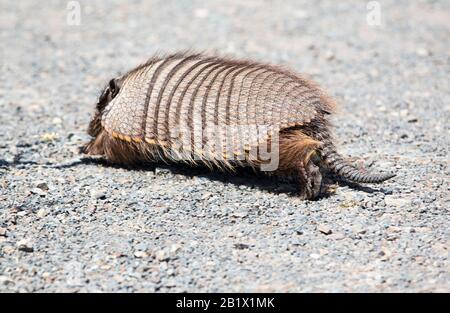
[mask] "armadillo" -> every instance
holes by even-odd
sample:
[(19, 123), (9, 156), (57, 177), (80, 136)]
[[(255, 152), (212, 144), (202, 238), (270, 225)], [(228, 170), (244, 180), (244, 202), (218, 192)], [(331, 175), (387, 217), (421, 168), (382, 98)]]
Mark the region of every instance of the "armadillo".
[(98, 99), (94, 116), (89, 125), (88, 132), (93, 138), (83, 149), (88, 155), (103, 155), (112, 163), (129, 164), (159, 160), (204, 165), (213, 168), (235, 170), (245, 166), (269, 173), (297, 177), (299, 184), (299, 196), (305, 199), (314, 199), (320, 195), (324, 170), (328, 170), (349, 181), (364, 183), (379, 183), (391, 178), (395, 174), (369, 171), (355, 166), (337, 152), (332, 138), (330, 117), (335, 109), (335, 101), (315, 83), (301, 75), (282, 67), (244, 60), (238, 60), (200, 54), (180, 53), (166, 56), (155, 56), (125, 74), (110, 80)]

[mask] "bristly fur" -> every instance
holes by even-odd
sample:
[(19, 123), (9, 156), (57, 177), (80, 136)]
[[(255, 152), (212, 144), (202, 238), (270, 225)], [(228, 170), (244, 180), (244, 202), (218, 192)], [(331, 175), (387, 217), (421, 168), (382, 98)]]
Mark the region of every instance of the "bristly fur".
[[(94, 138), (84, 147), (84, 152), (91, 155), (105, 155), (110, 162), (122, 164), (135, 164), (147, 161), (160, 160), (167, 162), (176, 162), (181, 160), (190, 164), (200, 164), (223, 170), (235, 171), (239, 166), (248, 166), (257, 169), (265, 162), (249, 158), (249, 150), (265, 143), (270, 144), (275, 135), (279, 135), (279, 166), (276, 173), (283, 175), (297, 175), (303, 187), (302, 197), (314, 199), (320, 192), (321, 177), (319, 167), (325, 167), (348, 179), (364, 182), (380, 182), (393, 176), (359, 172), (338, 155), (334, 147), (330, 133), (329, 115), (335, 111), (335, 101), (314, 82), (285, 68), (246, 60), (236, 60), (232, 58), (207, 57), (202, 54), (177, 53), (166, 56), (155, 56), (123, 75), (111, 81), (99, 98), (94, 116), (89, 125), (88, 133)], [(192, 141), (191, 148), (180, 150), (175, 147), (169, 132), (174, 126), (186, 127), (190, 133), (196, 125), (205, 130), (207, 118), (218, 126), (262, 124), (269, 118), (276, 123), (275, 128), (269, 130), (265, 137), (245, 138), (240, 133), (233, 141), (232, 152), (244, 147), (244, 154), (228, 155), (216, 150), (212, 157), (202, 150), (197, 150)], [(133, 107), (138, 104), (128, 100), (121, 100), (119, 113), (110, 113), (114, 105), (109, 105), (122, 90), (123, 85), (128, 99), (135, 99), (132, 91), (127, 92), (127, 86), (132, 85), (134, 89), (139, 81), (143, 81), (141, 90), (146, 91), (143, 109), (142, 120), (137, 120), (131, 116), (126, 116), (128, 107), (134, 115), (138, 109)], [(188, 108), (181, 107), (185, 93), (190, 100)], [(215, 93), (215, 105), (208, 97)], [(129, 133), (117, 130), (124, 125)], [(233, 88), (237, 88), (238, 95), (232, 94)], [(198, 76), (200, 82), (191, 86)], [(164, 95), (171, 85), (171, 93)], [(181, 67), (190, 67), (180, 73)], [(235, 79), (242, 74), (240, 83)], [(283, 109), (286, 101), (290, 107)], [(138, 128), (139, 134), (131, 133)], [(190, 82), (186, 78), (191, 75)]]
[[(89, 142), (84, 148), (84, 153), (91, 155), (105, 155), (106, 159), (116, 164), (128, 165), (135, 165), (149, 160), (171, 162), (177, 161), (170, 152), (176, 153), (176, 151), (169, 151), (157, 145), (152, 145), (145, 142), (138, 143), (125, 141), (112, 137), (106, 130), (101, 130), (96, 137)], [(312, 155), (322, 146), (322, 143), (306, 135), (299, 128), (280, 132), (279, 143), (279, 161), (278, 174), (286, 175), (293, 170), (293, 164), (297, 164), (301, 163), (306, 165), (310, 160)], [(207, 166), (212, 169), (216, 169), (230, 171), (235, 171), (236, 167), (245, 166), (249, 166), (256, 169), (260, 166), (262, 161), (249, 158), (247, 154), (242, 162), (222, 162), (212, 159), (202, 159), (200, 163)], [(183, 154), (177, 156), (182, 160), (188, 164), (195, 165), (199, 164), (194, 155)], [(97, 129), (98, 125), (94, 127)]]
[(304, 133), (299, 129), (295, 129), (291, 130), (283, 131), (280, 133), (279, 152), (280, 157), (278, 170), (283, 173), (283, 172), (292, 170), (293, 164), (298, 164), (300, 161), (304, 166), (310, 162), (311, 158), (316, 151), (322, 147), (322, 143), (310, 137)]

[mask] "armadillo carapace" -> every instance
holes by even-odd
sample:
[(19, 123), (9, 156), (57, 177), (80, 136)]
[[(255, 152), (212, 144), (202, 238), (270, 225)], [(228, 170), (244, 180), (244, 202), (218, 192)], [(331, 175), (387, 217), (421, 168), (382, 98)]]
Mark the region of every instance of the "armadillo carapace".
[(298, 74), (282, 68), (250, 61), (242, 61), (198, 54), (181, 53), (162, 57), (155, 57), (125, 74), (110, 81), (99, 98), (94, 117), (89, 126), (89, 134), (94, 138), (85, 147), (84, 151), (92, 155), (103, 154), (111, 162), (127, 164), (159, 160), (184, 162), (234, 170), (242, 166), (248, 166), (265, 171), (285, 175), (295, 175), (300, 183), (300, 196), (311, 200), (319, 195), (322, 181), (321, 169), (327, 169), (346, 179), (357, 182), (378, 183), (390, 178), (393, 174), (372, 173), (354, 167), (337, 153), (330, 134), (329, 116), (333, 113), (334, 103), (316, 84)]

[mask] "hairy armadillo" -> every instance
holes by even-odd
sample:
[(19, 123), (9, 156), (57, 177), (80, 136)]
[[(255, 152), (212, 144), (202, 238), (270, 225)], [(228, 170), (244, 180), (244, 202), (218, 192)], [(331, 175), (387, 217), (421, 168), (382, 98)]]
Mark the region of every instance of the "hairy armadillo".
[(249, 61), (242, 61), (198, 54), (180, 53), (162, 57), (154, 57), (120, 77), (111, 80), (100, 95), (94, 116), (87, 131), (93, 138), (84, 148), (84, 152), (91, 155), (105, 155), (108, 160), (117, 163), (128, 164), (154, 160), (179, 161), (233, 170), (241, 166), (247, 166), (284, 175), (295, 175), (300, 183), (300, 196), (307, 199), (316, 198), (320, 193), (322, 182), (321, 169), (327, 169), (350, 181), (368, 183), (378, 183), (395, 176), (389, 173), (374, 173), (359, 169), (351, 164), (338, 154), (332, 141), (329, 118), (334, 109), (334, 101), (314, 83), (298, 74), (280, 67)]

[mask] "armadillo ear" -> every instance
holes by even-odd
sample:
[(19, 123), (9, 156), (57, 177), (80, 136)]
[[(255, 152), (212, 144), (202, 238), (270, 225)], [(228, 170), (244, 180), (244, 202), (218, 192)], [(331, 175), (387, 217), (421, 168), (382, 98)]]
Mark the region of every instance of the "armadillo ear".
[(121, 85), (121, 81), (118, 79), (111, 79), (109, 83), (109, 90), (110, 88), (112, 98), (114, 98), (116, 96), (120, 89)]
[(101, 109), (102, 111), (107, 104), (108, 102), (108, 99), (110, 92), (109, 86), (106, 86), (103, 90), (100, 96), (99, 97), (97, 104), (97, 110), (101, 111)]
[(115, 79), (111, 79), (109, 83), (109, 88), (111, 92), (112, 97), (114, 97), (116, 94), (118, 90), (116, 90), (117, 88), (116, 84)]

